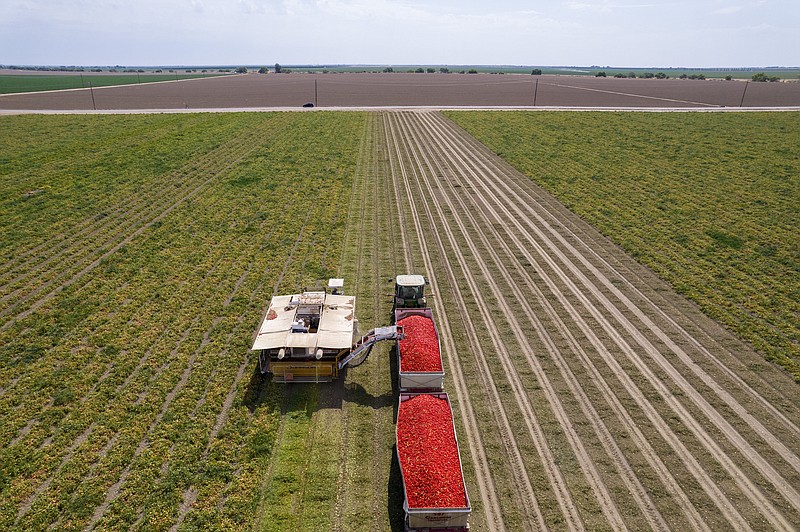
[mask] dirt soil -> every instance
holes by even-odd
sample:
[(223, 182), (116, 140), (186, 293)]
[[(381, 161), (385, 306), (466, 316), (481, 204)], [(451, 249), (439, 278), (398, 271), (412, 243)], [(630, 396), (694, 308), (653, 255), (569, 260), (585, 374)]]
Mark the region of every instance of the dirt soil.
[(549, 195), (436, 111), (383, 112), (376, 136), (387, 140), (386, 163), (394, 185), (386, 191), (395, 201), (391, 238), (401, 250), (398, 267), (428, 276), (445, 358), (446, 386), (455, 402), (470, 497), (475, 507), (473, 525), (480, 529), (640, 529), (791, 530), (800, 522), (800, 396), (795, 383), (782, 371), (764, 363), (762, 358)]
[(570, 76), (525, 76), (521, 75), (376, 73), (372, 74), (293, 74), (252, 74), (85, 89), (20, 94), (0, 95), (0, 109), (12, 110), (224, 109), (229, 108), (295, 107), (311, 102), (321, 107), (407, 106), (449, 106), (574, 107), (638, 107), (651, 108), (674, 107), (703, 108), (733, 107), (800, 106), (800, 83), (750, 83), (717, 80), (625, 79)]

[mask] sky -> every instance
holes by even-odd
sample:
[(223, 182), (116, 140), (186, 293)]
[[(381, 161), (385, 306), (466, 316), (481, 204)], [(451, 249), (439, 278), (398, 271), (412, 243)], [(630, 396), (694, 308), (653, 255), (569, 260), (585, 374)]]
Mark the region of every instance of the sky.
[(0, 0), (0, 64), (105, 66), (330, 64), (397, 65), (565, 65), (696, 67), (800, 66), (800, 0), (493, 0), (39, 0)]

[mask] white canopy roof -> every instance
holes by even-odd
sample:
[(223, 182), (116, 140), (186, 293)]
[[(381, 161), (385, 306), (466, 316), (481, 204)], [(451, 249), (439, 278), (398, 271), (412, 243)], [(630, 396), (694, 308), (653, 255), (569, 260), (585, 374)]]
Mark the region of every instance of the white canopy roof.
[(396, 278), (396, 284), (400, 286), (420, 286), (425, 284), (425, 280), (423, 276), (419, 275), (406, 274), (404, 275), (398, 275)]
[(353, 339), (355, 296), (325, 294), (317, 333), (291, 332), (291, 327), (296, 318), (298, 297), (291, 295), (273, 296), (252, 348), (253, 350), (272, 349), (287, 347), (314, 349), (318, 348), (331, 349), (346, 349), (351, 347)]

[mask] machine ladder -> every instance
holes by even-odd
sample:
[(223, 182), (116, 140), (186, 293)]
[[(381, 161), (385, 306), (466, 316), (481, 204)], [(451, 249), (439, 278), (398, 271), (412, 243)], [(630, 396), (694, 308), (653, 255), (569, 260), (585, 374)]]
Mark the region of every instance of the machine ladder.
[(349, 354), (338, 362), (338, 366), (340, 370), (346, 366), (355, 367), (363, 363), (369, 355), (373, 346), (378, 342), (388, 340), (403, 339), (403, 335), (402, 326), (395, 326), (380, 327), (370, 330), (366, 335), (362, 336), (360, 340), (354, 344)]

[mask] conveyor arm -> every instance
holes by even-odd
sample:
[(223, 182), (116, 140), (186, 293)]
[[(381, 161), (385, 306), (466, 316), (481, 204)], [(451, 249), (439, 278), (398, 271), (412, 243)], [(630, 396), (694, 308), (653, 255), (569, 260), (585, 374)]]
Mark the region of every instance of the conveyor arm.
[(353, 346), (350, 353), (345, 357), (339, 361), (338, 366), (340, 370), (346, 366), (356, 367), (365, 361), (369, 355), (373, 346), (378, 342), (388, 340), (403, 339), (402, 326), (396, 326), (381, 327), (372, 329), (357, 342)]

